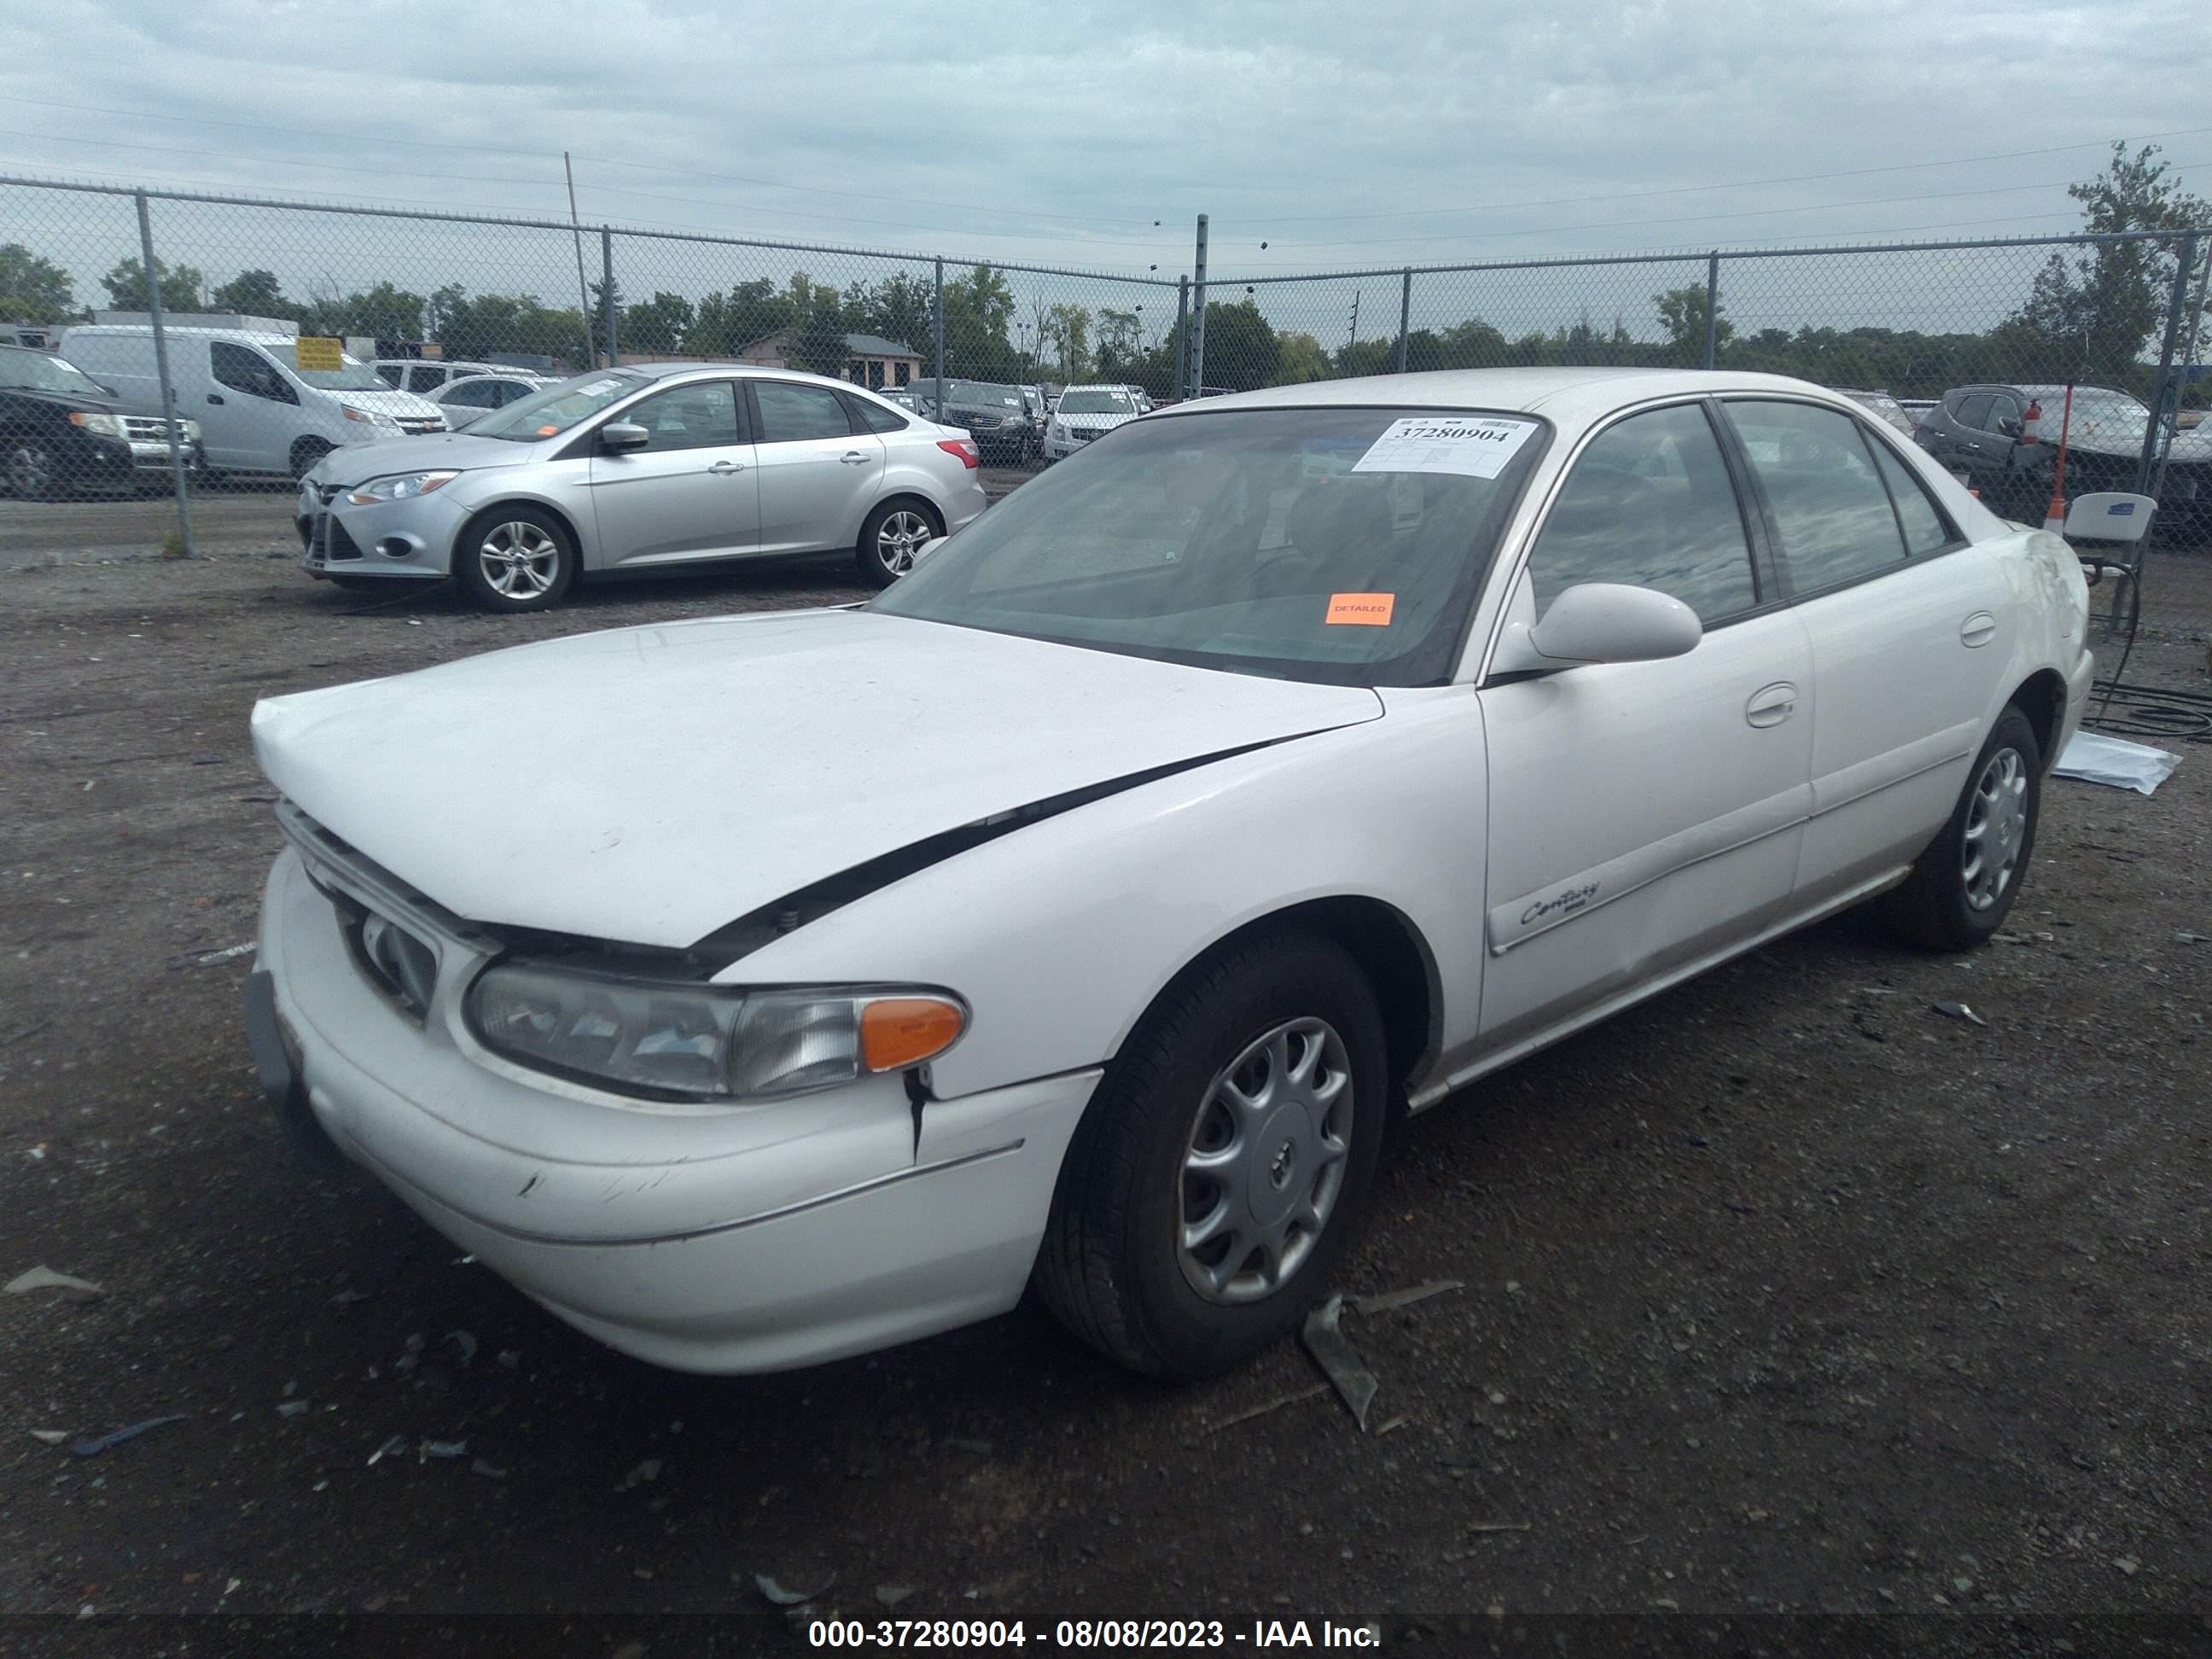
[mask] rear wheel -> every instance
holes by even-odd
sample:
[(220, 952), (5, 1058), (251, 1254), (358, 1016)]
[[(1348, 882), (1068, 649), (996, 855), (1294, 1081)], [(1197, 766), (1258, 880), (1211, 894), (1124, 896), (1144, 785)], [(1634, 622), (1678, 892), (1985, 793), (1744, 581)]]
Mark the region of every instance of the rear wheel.
[(495, 611), (518, 612), (547, 610), (558, 604), (574, 579), (578, 554), (566, 527), (553, 514), (535, 507), (513, 505), (483, 514), (465, 528), (454, 545), (454, 572), (471, 595), (481, 606)]
[(943, 534), (941, 525), (932, 511), (921, 503), (909, 500), (884, 502), (877, 507), (865, 523), (855, 550), (861, 580), (878, 588), (886, 587), (913, 568), (916, 552), (924, 544)]
[(2034, 727), (2019, 708), (2007, 707), (1977, 758), (1950, 821), (1916, 862), (1906, 882), (1875, 901), (1875, 915), (1889, 931), (1909, 942), (1938, 951), (1964, 951), (1984, 942), (2001, 927), (2018, 894), (2031, 858), (2039, 811), (2042, 761)]
[(1286, 929), (1235, 944), (1184, 975), (1146, 1013), (1106, 1072), (1067, 1152), (1035, 1273), (1042, 1300), (1079, 1337), (1127, 1366), (1158, 1376), (1196, 1377), (1226, 1370), (1297, 1328), (1336, 1270), (1363, 1206), (1382, 1143), (1389, 1088), (1382, 1021), (1372, 990), (1352, 959), (1327, 939)]

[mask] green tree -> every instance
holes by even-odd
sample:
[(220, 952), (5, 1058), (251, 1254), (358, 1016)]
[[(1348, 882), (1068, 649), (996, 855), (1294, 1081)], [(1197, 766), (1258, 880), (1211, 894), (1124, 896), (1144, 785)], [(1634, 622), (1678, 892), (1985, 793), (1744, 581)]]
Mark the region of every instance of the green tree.
[(1054, 304), (1048, 309), (1039, 338), (1038, 359), (1041, 368), (1050, 351), (1059, 368), (1058, 380), (1064, 385), (1088, 380), (1094, 370), (1088, 340), (1092, 317), (1085, 307), (1066, 304)]
[[(1677, 366), (1695, 367), (1703, 365), (1707, 329), (1708, 289), (1701, 283), (1676, 288), (1652, 296), (1673, 349), (1673, 361)], [(1715, 330), (1716, 361), (1733, 337), (1735, 330), (1725, 316), (1726, 306), (1723, 301)]]
[[(188, 265), (171, 266), (157, 258), (154, 268), (164, 310), (182, 313), (200, 311), (204, 279), (203, 272)], [(107, 291), (112, 309), (140, 312), (149, 308), (144, 268), (138, 258), (122, 259), (100, 280)]]
[(1295, 331), (1279, 334), (1275, 384), (1301, 384), (1330, 378), (1334, 371), (1328, 356), (1316, 337), (1310, 332)]
[(1203, 371), (1205, 384), (1241, 392), (1276, 384), (1279, 347), (1273, 331), (1251, 296), (1231, 303), (1208, 301), (1205, 313), (1205, 355)]
[(927, 359), (933, 349), (933, 283), (903, 271), (883, 279), (866, 290), (857, 305), (848, 304), (848, 316), (856, 320), (856, 331), (864, 331), (909, 348)]
[[(2139, 366), (2144, 356), (2156, 350), (2179, 263), (2179, 240), (2100, 243), (2065, 254), (2054, 252), (2034, 277), (2027, 301), (2011, 320), (2015, 344), (2051, 362), (2052, 375), (2147, 391)], [(2143, 143), (2131, 155), (2124, 143), (2115, 143), (2105, 170), (2094, 179), (2069, 186), (2069, 194), (2082, 206), (2083, 231), (2101, 235), (2138, 231), (2176, 231), (2212, 223), (2212, 204), (2187, 191), (2156, 144)]]
[(1013, 382), (1020, 374), (1021, 358), (1008, 335), (1015, 308), (1015, 297), (1005, 275), (987, 264), (979, 264), (963, 276), (948, 278), (944, 286), (946, 371), (948, 375), (998, 382)]
[(259, 268), (240, 271), (234, 278), (215, 289), (209, 295), (209, 303), (215, 311), (298, 321), (299, 307), (282, 293), (279, 279), (272, 272)]
[(685, 349), (685, 339), (696, 317), (693, 304), (681, 295), (656, 290), (651, 300), (625, 307), (620, 319), (618, 344), (628, 350), (643, 353), (674, 354)]
[(0, 244), (0, 319), (37, 324), (56, 324), (74, 319), (77, 313), (71, 280), (66, 272), (18, 243)]

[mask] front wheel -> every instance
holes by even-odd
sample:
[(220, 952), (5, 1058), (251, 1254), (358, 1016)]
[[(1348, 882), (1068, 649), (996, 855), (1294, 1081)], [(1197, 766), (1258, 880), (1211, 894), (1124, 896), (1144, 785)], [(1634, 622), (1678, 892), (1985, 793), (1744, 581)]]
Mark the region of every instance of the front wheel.
[(60, 493), (59, 469), (51, 452), (40, 443), (21, 440), (9, 447), (6, 455), (6, 477), (9, 492), (20, 500), (43, 501), (53, 498)]
[(548, 610), (558, 604), (574, 579), (579, 555), (565, 526), (542, 508), (517, 505), (498, 508), (480, 516), (464, 530), (454, 549), (455, 573), (477, 604), (493, 611), (522, 612)]
[(1389, 1088), (1382, 1021), (1372, 989), (1353, 960), (1328, 939), (1287, 929), (1237, 943), (1184, 975), (1149, 1010), (1107, 1070), (1066, 1153), (1034, 1277), (1043, 1301), (1079, 1337), (1134, 1370), (1188, 1379), (1223, 1371), (1297, 1328), (1334, 1275), (1362, 1210), (1382, 1143)]
[(878, 506), (866, 520), (855, 550), (860, 579), (870, 586), (884, 589), (912, 570), (920, 547), (944, 533), (932, 514), (917, 502), (892, 501)]
[(2002, 924), (2017, 896), (2031, 858), (2039, 812), (2042, 760), (2035, 729), (2020, 708), (2007, 707), (1974, 763), (1965, 789), (1944, 829), (1917, 860), (1906, 881), (1875, 902), (1875, 916), (1893, 934), (1929, 949), (1950, 951), (1968, 950), (1987, 940)]

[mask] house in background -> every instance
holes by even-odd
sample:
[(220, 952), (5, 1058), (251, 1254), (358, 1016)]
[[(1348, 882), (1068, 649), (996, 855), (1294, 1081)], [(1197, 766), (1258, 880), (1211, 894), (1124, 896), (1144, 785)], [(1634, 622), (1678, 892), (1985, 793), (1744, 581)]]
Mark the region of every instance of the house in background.
[[(902, 386), (921, 378), (922, 358), (909, 347), (871, 335), (849, 333), (845, 336), (847, 356), (841, 377), (854, 384), (872, 388)], [(787, 327), (747, 343), (736, 356), (737, 362), (760, 366), (805, 370), (806, 366), (799, 350), (799, 330)]]

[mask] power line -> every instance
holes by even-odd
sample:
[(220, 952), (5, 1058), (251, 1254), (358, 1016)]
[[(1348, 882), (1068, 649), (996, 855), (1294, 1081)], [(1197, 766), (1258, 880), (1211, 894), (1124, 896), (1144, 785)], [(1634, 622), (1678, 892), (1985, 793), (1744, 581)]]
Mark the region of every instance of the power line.
[[(310, 137), (324, 143), (365, 143), (496, 155), (549, 161), (552, 153), (477, 144), (404, 138), (387, 135), (341, 134), (273, 124), (240, 121), (209, 117), (167, 115), (143, 110), (125, 111), (5, 95), (0, 101), (138, 120), (155, 119), (191, 125), (211, 125)], [(799, 192), (854, 199), (884, 201), (985, 213), (999, 216), (1024, 216), (1121, 226), (1143, 219), (1144, 215), (1089, 216), (979, 204), (952, 202), (895, 194), (850, 191), (678, 167), (577, 153), (576, 158), (602, 165), (669, 173)], [(332, 171), (374, 171), (378, 169), (345, 168), (332, 165)], [(511, 182), (487, 179), (484, 182)]]
[(2212, 127), (2198, 127), (2037, 149), (1839, 171), (1571, 198), (1554, 198), (1438, 209), (1400, 210), (1349, 215), (1265, 216), (1266, 224), (1310, 222), (1347, 222), (1398, 217), (1440, 217), (1454, 214), (1495, 211), (1532, 207), (1590, 204), (1603, 202), (1638, 200), (1682, 194), (1819, 181), (2039, 156), (2089, 148), (2212, 132)]
[[(1747, 210), (1700, 215), (1587, 222), (1575, 225), (1533, 227), (1473, 233), (1486, 239), (1570, 234), (1581, 231), (1647, 225), (1692, 224), (1810, 212), (1868, 205), (1887, 205), (2064, 187), (2076, 180), (2062, 180), (1946, 191), (1922, 192), (1909, 195)], [(1392, 246), (1463, 240), (1469, 233), (1461, 232), (1432, 236), (1383, 238), (1297, 243), (1289, 246), (1305, 248)], [(2184, 170), (2207, 163), (2175, 163)]]

